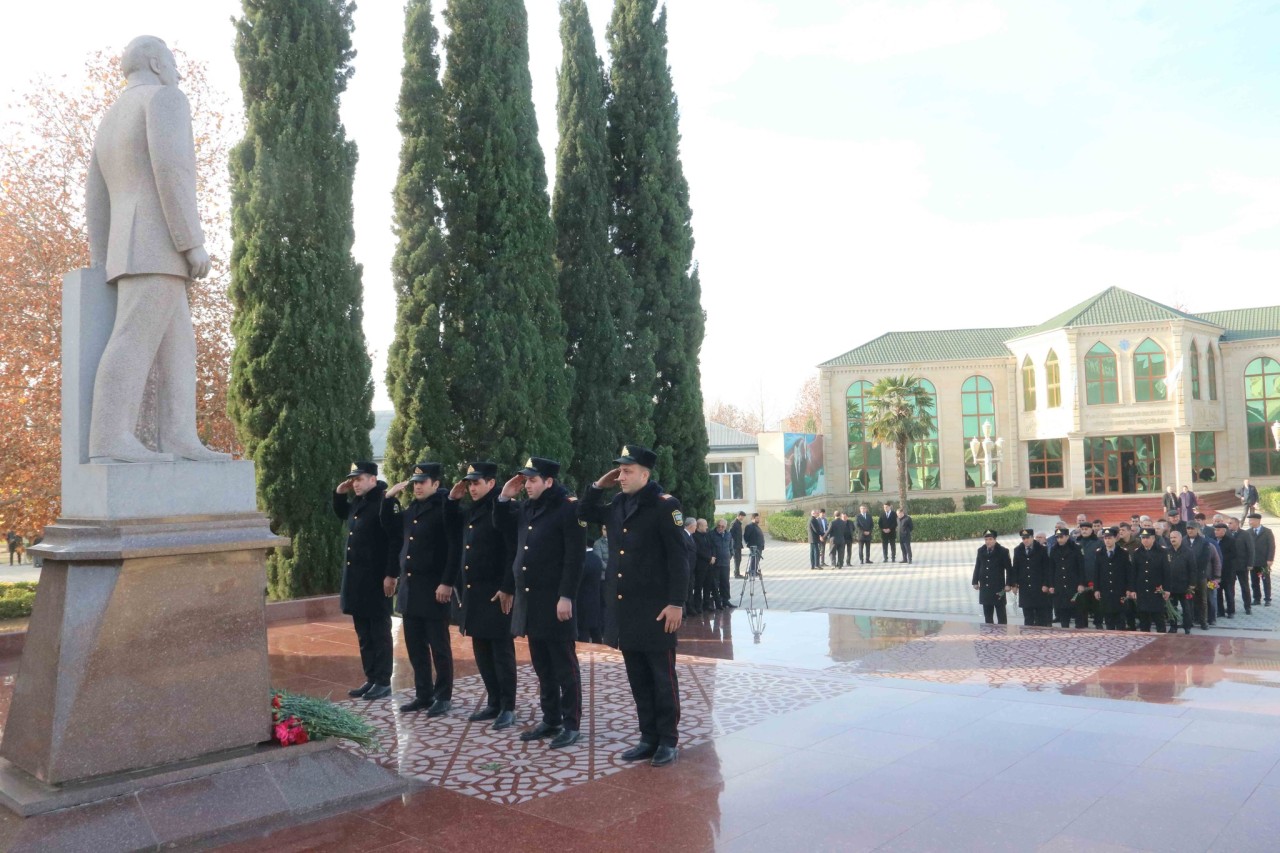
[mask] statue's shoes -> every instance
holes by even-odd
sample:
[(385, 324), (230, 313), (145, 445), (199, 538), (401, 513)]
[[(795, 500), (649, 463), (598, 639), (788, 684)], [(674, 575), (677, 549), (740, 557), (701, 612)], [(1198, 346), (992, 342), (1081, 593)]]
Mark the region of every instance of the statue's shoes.
[(213, 451), (198, 443), (194, 445), (165, 446), (165, 450), (171, 453), (176, 461), (215, 462), (232, 460), (232, 454)]

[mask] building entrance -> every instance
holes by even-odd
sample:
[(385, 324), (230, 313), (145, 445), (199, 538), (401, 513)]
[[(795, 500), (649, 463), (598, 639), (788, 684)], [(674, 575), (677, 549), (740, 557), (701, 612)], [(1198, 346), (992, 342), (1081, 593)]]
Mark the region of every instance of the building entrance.
[(1157, 433), (1148, 435), (1091, 437), (1085, 439), (1085, 476), (1086, 494), (1099, 496), (1108, 495), (1158, 493), (1163, 490), (1160, 453), (1160, 437)]

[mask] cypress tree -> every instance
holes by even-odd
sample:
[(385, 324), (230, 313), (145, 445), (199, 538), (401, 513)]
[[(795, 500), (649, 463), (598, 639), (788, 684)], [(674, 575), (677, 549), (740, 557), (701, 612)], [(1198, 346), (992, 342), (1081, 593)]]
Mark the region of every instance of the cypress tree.
[(571, 463), (568, 418), (570, 372), (564, 363), (565, 331), (558, 303), (545, 165), (538, 142), (529, 64), (527, 15), (522, 0), (450, 0), (445, 12), (447, 65), (443, 81), (446, 170), (440, 183), (445, 218), (448, 277), (440, 303), (442, 362), (448, 416), (429, 419), (424, 428), (425, 439), (438, 458), (455, 463), (482, 456), (510, 466), (532, 453)]
[[(682, 501), (688, 514), (711, 514), (715, 502), (706, 466), (707, 443), (700, 385), (699, 354), (705, 332), (699, 278), (692, 261), (693, 241), (688, 187), (679, 156), (678, 107), (667, 59), (666, 11), (656, 12), (656, 0), (617, 0), (607, 33), (612, 58), (608, 115), (614, 209), (613, 224), (614, 246), (628, 269), (634, 287), (637, 312), (632, 350), (637, 406), (652, 399), (655, 449), (659, 452), (658, 476), (665, 487)], [(652, 364), (640, 361), (651, 352)]]
[(275, 550), (268, 558), (269, 590), (278, 598), (336, 591), (342, 559), (340, 528), (330, 509), (331, 493), (354, 459), (369, 457), (372, 395), (371, 369), (361, 325), (361, 271), (352, 258), (352, 183), (357, 156), (339, 121), (339, 97), (351, 75), (351, 6), (342, 0), (244, 0), (244, 16), (236, 21), (235, 49), (246, 110), (246, 134), (231, 155), (232, 211), (232, 283), (234, 347), (228, 409), (248, 456), (256, 463), (258, 501), (276, 533), (292, 538), (291, 546)]
[(399, 105), (399, 127), (402, 137), (399, 173), (394, 195), (397, 247), (391, 264), (398, 307), (394, 340), (389, 348), (386, 381), (395, 412), (388, 434), (385, 465), (388, 481), (403, 479), (417, 460), (432, 455), (427, 439), (428, 419), (446, 416), (440, 342), (440, 305), (447, 276), (438, 191), (444, 160), (440, 68), (430, 0), (408, 0), (404, 41), (404, 64)]
[(615, 258), (609, 238), (610, 197), (605, 78), (584, 0), (560, 0), (563, 57), (558, 79), (557, 115), (559, 136), (555, 187), (552, 198), (552, 218), (555, 225), (560, 304), (567, 332), (566, 362), (573, 370), (569, 420), (575, 459), (570, 476), (579, 487), (601, 476), (624, 441), (641, 441), (630, 434), (637, 414), (628, 408), (630, 377), (619, 323), (634, 323), (629, 279), (619, 259)]

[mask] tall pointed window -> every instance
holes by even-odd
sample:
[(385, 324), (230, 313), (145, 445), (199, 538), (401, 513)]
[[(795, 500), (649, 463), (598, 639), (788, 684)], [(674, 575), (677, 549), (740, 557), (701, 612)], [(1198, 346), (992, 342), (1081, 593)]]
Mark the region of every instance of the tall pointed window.
[(1061, 386), (1059, 362), (1055, 352), (1051, 349), (1048, 353), (1045, 363), (1047, 408), (1057, 408), (1061, 406)]
[(1244, 381), (1249, 472), (1251, 476), (1269, 476), (1280, 475), (1280, 453), (1274, 449), (1274, 442), (1271, 432), (1271, 424), (1280, 420), (1280, 363), (1270, 357), (1259, 357), (1251, 361), (1246, 368)]
[(849, 492), (878, 492), (882, 490), (882, 449), (868, 440), (865, 428), (866, 408), (872, 383), (863, 379), (852, 384), (847, 391), (846, 400), (849, 476)]
[[(979, 488), (983, 485), (984, 479), (981, 464), (973, 456), (970, 445), (970, 439), (976, 437), (981, 441), (983, 437), (982, 425), (987, 422), (991, 423), (993, 437), (999, 434), (996, 422), (994, 399), (994, 390), (991, 382), (983, 376), (976, 375), (970, 377), (963, 383), (961, 396), (963, 432), (961, 437), (965, 462), (966, 488)], [(998, 482), (998, 472), (993, 465), (992, 476)]]
[(1166, 356), (1164, 350), (1148, 337), (1136, 349), (1133, 356), (1135, 397), (1136, 402), (1160, 401), (1167, 399), (1166, 377), (1167, 373)]
[(1200, 360), (1198, 347), (1194, 340), (1192, 340), (1189, 357), (1190, 359), (1190, 374), (1192, 398), (1196, 400), (1201, 400), (1200, 365)]
[(941, 488), (938, 420), (937, 416), (938, 402), (936, 388), (929, 380), (921, 379), (919, 385), (930, 397), (931, 401), (926, 410), (931, 419), (932, 427), (928, 438), (913, 443), (908, 450), (907, 466), (908, 470), (909, 488), (913, 490), (936, 490)]
[(1216, 401), (1218, 397), (1217, 372), (1215, 350), (1211, 342), (1208, 347), (1207, 362), (1208, 384), (1209, 401)]
[(1036, 409), (1035, 367), (1030, 357), (1026, 355), (1022, 366), (1023, 396), (1024, 410), (1030, 412)]
[(1118, 383), (1116, 359), (1113, 351), (1099, 341), (1088, 352), (1085, 357), (1086, 400), (1089, 405), (1104, 404), (1113, 404), (1118, 402)]

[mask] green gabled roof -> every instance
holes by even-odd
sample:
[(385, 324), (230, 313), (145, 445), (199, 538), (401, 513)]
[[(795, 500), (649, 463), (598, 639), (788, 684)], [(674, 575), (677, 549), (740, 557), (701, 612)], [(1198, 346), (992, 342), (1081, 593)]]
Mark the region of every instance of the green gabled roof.
[(1280, 306), (1238, 309), (1204, 312), (1198, 316), (1206, 321), (1224, 327), (1225, 331), (1223, 341), (1239, 340), (1263, 337), (1280, 337)]
[(819, 368), (846, 366), (941, 361), (956, 361), (1009, 356), (1010, 352), (1003, 341), (1024, 335), (1030, 327), (898, 332), (887, 333), (842, 355), (821, 364)]
[(1197, 321), (1203, 321), (1201, 317), (1191, 315), (1112, 285), (1100, 293), (1080, 303), (1026, 332), (1027, 336), (1054, 330), (1075, 327), (1117, 325), (1147, 322), (1159, 322), (1177, 319)]

